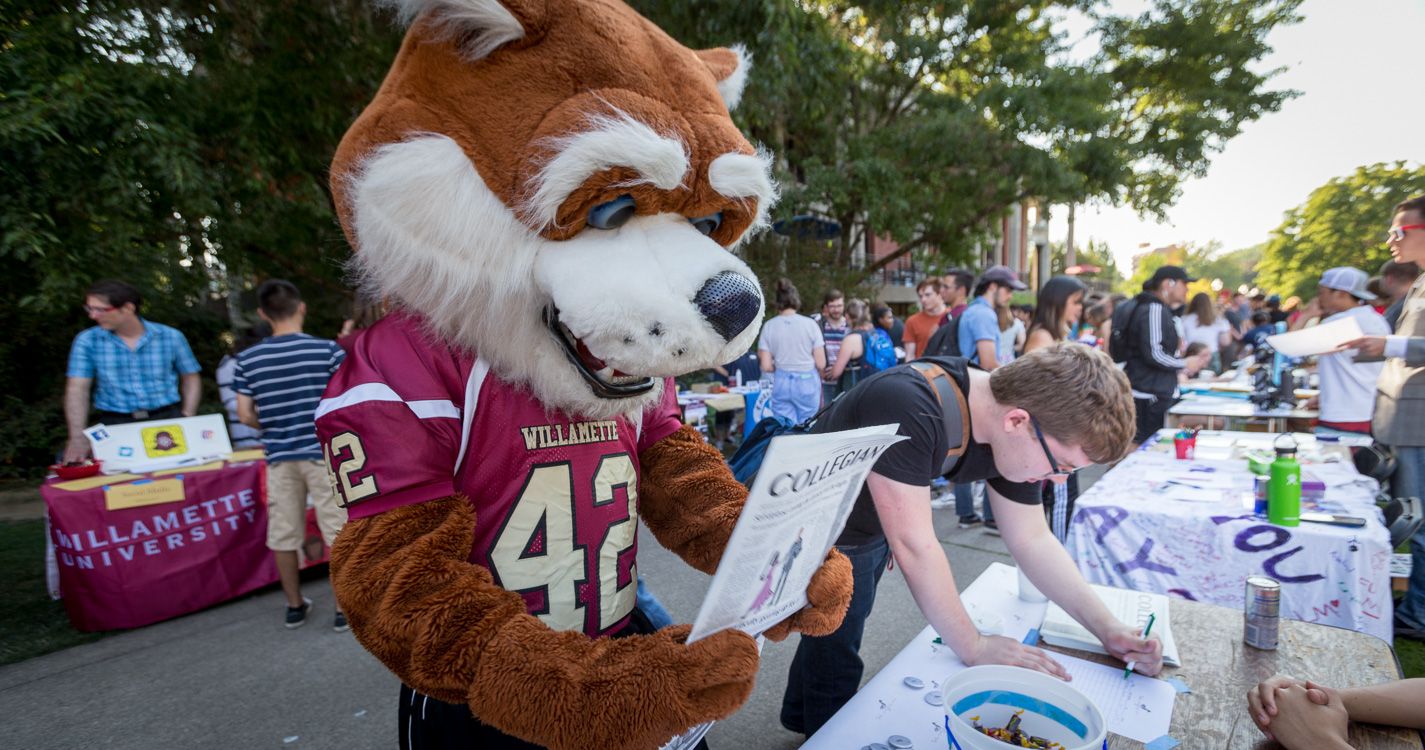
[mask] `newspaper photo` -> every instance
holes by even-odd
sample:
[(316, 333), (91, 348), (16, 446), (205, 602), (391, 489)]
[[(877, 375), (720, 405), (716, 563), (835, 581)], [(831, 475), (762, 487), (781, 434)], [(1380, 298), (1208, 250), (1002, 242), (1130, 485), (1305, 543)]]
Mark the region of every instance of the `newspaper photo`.
[(842, 531), (867, 475), (888, 447), (907, 438), (896, 435), (896, 424), (823, 434), (787, 434), (772, 439), (687, 642), (692, 642), (725, 629), (736, 628), (756, 636), (806, 606), (806, 587)]

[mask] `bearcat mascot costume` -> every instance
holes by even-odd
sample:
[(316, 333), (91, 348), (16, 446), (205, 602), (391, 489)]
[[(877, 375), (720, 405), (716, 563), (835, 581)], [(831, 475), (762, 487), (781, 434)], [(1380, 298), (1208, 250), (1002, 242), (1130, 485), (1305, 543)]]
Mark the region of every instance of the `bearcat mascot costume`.
[[(741, 135), (729, 116), (746, 79), (746, 55), (736, 49), (688, 50), (617, 0), (405, 0), (397, 5), (412, 26), (379, 92), (342, 140), (333, 164), (333, 188), (364, 291), (394, 302), (394, 312), (360, 336), (317, 410), (318, 430), (350, 519), (332, 549), (332, 584), (359, 641), (402, 680), (400, 743), (415, 747), (655, 748), (693, 725), (731, 715), (749, 696), (758, 666), (758, 648), (744, 632), (725, 631), (688, 646), (686, 624), (654, 631), (635, 607), (636, 526), (640, 516), (657, 540), (698, 570), (713, 573), (746, 497), (718, 453), (679, 419), (671, 377), (736, 359), (754, 339), (764, 308), (751, 270), (730, 251), (764, 218), (775, 195), (766, 160)], [(773, 638), (834, 631), (850, 602), (850, 564), (834, 549), (811, 582), (808, 606), (767, 633)]]

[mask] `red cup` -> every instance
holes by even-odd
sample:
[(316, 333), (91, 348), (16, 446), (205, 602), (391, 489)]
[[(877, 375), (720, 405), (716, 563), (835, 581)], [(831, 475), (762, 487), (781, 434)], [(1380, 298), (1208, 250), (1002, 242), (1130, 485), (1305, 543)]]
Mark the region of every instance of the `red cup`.
[(1195, 452), (1195, 437), (1184, 438), (1174, 436), (1174, 443), (1175, 451), (1177, 459), (1193, 459)]

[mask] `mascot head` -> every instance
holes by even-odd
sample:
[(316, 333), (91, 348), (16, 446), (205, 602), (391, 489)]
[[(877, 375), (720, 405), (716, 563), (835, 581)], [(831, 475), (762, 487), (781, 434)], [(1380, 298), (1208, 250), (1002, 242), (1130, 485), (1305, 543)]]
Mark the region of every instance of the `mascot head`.
[(617, 0), (401, 0), (395, 4), (412, 26), (378, 94), (345, 135), (333, 162), (333, 184), (342, 225), (356, 253), (353, 262), (363, 287), (427, 318), (434, 335), (481, 356), (506, 381), (525, 385), (548, 407), (600, 418), (636, 413), (661, 397), (661, 379), (733, 360), (754, 340), (764, 307), (760, 289), (750, 269), (731, 252), (764, 218), (775, 197), (768, 158), (750, 146), (727, 114), (739, 98), (749, 64), (741, 49), (689, 50)]

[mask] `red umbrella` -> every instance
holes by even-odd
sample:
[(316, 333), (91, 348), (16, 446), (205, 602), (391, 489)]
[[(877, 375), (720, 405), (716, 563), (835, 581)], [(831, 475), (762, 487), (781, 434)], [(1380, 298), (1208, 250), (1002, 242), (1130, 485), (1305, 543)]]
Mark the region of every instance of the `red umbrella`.
[(1096, 273), (1102, 271), (1102, 268), (1089, 265), (1076, 265), (1066, 269), (1064, 273), (1071, 275), (1075, 275), (1087, 273)]

